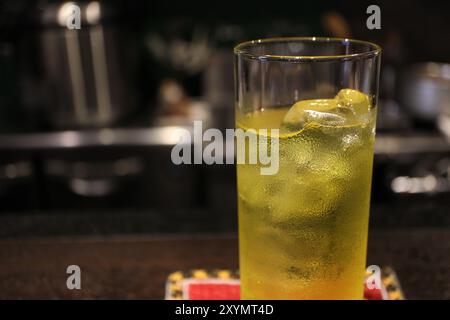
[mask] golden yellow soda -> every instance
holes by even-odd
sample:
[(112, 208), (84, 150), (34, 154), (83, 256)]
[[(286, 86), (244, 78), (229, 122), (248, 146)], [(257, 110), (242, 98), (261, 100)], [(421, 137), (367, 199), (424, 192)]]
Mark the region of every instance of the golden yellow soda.
[(238, 189), (241, 297), (245, 299), (362, 299), (365, 268), (374, 137), (375, 112), (366, 96), (355, 90), (344, 89), (334, 99), (301, 101), (290, 107), (273, 108), (244, 115), (237, 115), (237, 127), (245, 130), (279, 128), (279, 172), (274, 175), (260, 175), (260, 164), (237, 164)]

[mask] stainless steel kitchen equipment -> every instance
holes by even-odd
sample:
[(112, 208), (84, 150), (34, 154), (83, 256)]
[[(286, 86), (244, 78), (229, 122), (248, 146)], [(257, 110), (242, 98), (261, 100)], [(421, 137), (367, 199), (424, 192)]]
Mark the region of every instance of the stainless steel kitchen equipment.
[[(44, 7), (41, 17), (43, 28), (40, 38), (42, 51), (43, 66), (47, 90), (47, 119), (54, 128), (69, 128), (100, 127), (112, 125), (134, 108), (133, 95), (130, 91), (131, 84), (128, 78), (128, 73), (132, 68), (132, 59), (126, 59), (126, 51), (131, 50), (113, 22), (114, 12), (96, 0), (91, 2), (52, 4)], [(68, 29), (67, 22), (76, 12), (77, 6), (80, 10), (80, 29)]]
[(412, 116), (422, 121), (435, 122), (442, 113), (448, 113), (450, 110), (450, 64), (436, 63), (429, 62), (414, 65), (407, 68), (401, 77), (399, 92), (400, 104), (405, 106)]

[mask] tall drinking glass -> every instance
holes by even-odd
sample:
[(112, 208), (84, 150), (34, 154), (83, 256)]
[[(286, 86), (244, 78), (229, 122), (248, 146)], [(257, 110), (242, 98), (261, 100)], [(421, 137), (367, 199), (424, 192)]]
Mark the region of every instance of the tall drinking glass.
[[(278, 171), (273, 174), (262, 174), (261, 168), (267, 166), (260, 159), (255, 163), (238, 163), (237, 167), (241, 292), (242, 299), (362, 299), (365, 268), (376, 112), (381, 50), (376, 44), (356, 40), (320, 38), (278, 38), (245, 42), (235, 47), (236, 127), (243, 130), (245, 148), (237, 151), (237, 156), (247, 159), (262, 146), (251, 148), (252, 135), (267, 140), (269, 153), (278, 152)], [(279, 129), (262, 134), (260, 129)], [(273, 141), (278, 141), (277, 149)]]

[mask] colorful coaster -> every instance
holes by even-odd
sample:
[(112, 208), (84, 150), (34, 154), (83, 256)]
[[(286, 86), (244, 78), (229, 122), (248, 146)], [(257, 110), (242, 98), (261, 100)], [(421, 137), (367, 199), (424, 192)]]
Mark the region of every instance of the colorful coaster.
[[(240, 300), (240, 288), (239, 273), (228, 270), (217, 270), (209, 271), (202, 269), (197, 269), (186, 272), (178, 271), (169, 275), (166, 284), (166, 300)], [(384, 267), (381, 272), (381, 283), (382, 285), (380, 289), (370, 289), (365, 285), (364, 298), (370, 300), (404, 300), (404, 296), (397, 277), (393, 269), (389, 267)]]

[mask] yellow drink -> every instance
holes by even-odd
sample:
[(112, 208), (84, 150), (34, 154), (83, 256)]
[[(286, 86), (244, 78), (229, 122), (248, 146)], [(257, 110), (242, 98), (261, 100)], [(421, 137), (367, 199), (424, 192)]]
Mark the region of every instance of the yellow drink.
[[(275, 108), (237, 116), (237, 128), (253, 129), (280, 128), (279, 141), (279, 172), (274, 175), (260, 175), (260, 164), (237, 164), (238, 188), (241, 293), (242, 299), (362, 299), (365, 267), (373, 151), (375, 114), (368, 101), (358, 105), (351, 99), (345, 110), (317, 107), (318, 111), (339, 115), (337, 119), (308, 118), (303, 109), (315, 109), (315, 100), (307, 101), (307, 107)], [(294, 129), (288, 125), (301, 120), (301, 125)], [(350, 94), (362, 95), (358, 90)], [(338, 97), (327, 100), (334, 103)]]

